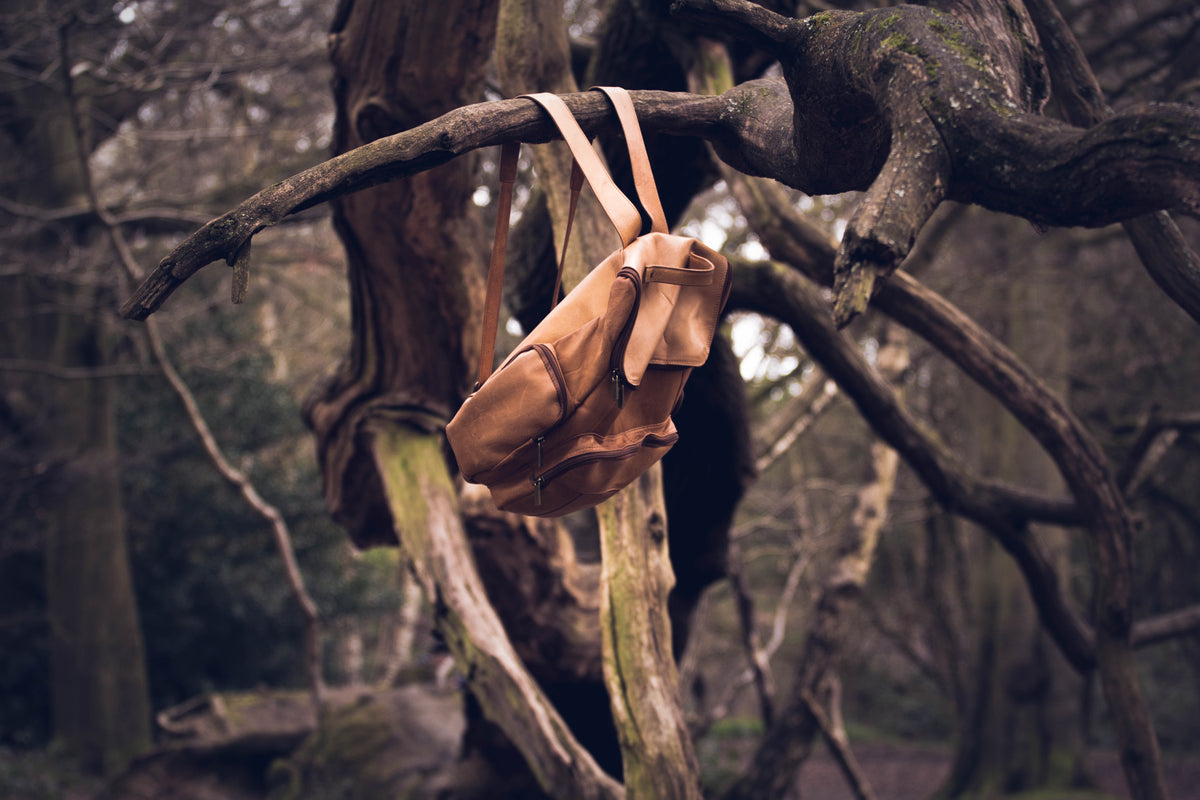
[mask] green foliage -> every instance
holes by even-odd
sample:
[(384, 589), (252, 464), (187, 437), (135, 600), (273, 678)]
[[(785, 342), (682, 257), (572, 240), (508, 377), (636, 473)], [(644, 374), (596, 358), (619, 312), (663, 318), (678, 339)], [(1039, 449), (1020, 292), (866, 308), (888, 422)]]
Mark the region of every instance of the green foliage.
[(88, 781), (78, 774), (72, 761), (53, 751), (36, 751), (12, 750), (0, 745), (0, 796), (10, 800), (61, 800), (69, 796), (68, 790), (78, 791), (87, 787)]
[(716, 722), (702, 739), (696, 742), (697, 759), (700, 765), (701, 781), (705, 796), (714, 797), (720, 796), (739, 775), (743, 760), (754, 748), (763, 732), (762, 720), (746, 717), (728, 717)]
[[(119, 395), (121, 469), (127, 513), (130, 554), (145, 640), (153, 707), (160, 709), (206, 691), (303, 684), (302, 619), (286, 580), (270, 528), (217, 473), (184, 415), (181, 404), (157, 375), (126, 380)], [(251, 476), (261, 495), (280, 509), (289, 525), (301, 570), (327, 625), (348, 618), (368, 628), (400, 605), (396, 579), (399, 568), (395, 551), (354, 554), (342, 529), (332, 522), (325, 508), (308, 432), (301, 423), (294, 387), (268, 378), (275, 360), (254, 342), (253, 316), (239, 308), (212, 314), (176, 334), (192, 349), (223, 353), (221, 369), (194, 367), (182, 369), (228, 458)], [(32, 510), (14, 506), (13, 524), (30, 527), (29, 545), (0, 556), (0, 604), (9, 623), (0, 627), (0, 681), (19, 690), (0, 693), (0, 742), (23, 748), (45, 743), (49, 736), (48, 635), (44, 615), (43, 567)]]

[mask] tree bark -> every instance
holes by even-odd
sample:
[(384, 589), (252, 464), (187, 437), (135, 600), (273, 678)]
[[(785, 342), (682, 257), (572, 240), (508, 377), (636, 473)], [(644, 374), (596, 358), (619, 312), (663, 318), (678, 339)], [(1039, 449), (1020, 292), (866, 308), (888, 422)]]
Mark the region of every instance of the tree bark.
[[(467, 158), (415, 177), (340, 198), (334, 202), (334, 224), (347, 249), (353, 332), (350, 352), (334, 376), (307, 399), (304, 414), (316, 436), (328, 507), (359, 545), (395, 541), (371, 455), (360, 446), (361, 433), (375, 416), (447, 419), (469, 388), (470, 367), (477, 356), (478, 324), (474, 311), (482, 296), (481, 249), (484, 233), (469, 205), (474, 186), (475, 158)], [(420, 124), (455, 107), (475, 100), (482, 92), (487, 51), (478, 45), (494, 36), (496, 4), (485, 0), (463, 0), (450, 4), (360, 2), (344, 0), (335, 15), (331, 43), (337, 111), (334, 152), (346, 152)]]
[(544, 792), (552, 796), (588, 798), (619, 798), (625, 796), (619, 784), (605, 774), (573, 737), (565, 723), (526, 670), (513, 649), (479, 579), (462, 526), (456, 489), (445, 468), (440, 440), (407, 425), (380, 421), (371, 426), (372, 447), (401, 545), (411, 560), (412, 570), (434, 608), (435, 620), (471, 691), (489, 720), (499, 726), (522, 754)]
[(699, 767), (683, 715), (667, 605), (674, 578), (667, 547), (667, 519), (662, 500), (661, 471), (652, 469), (633, 485), (599, 507), (603, 571), (601, 585), (601, 629), (604, 648), (604, 670), (622, 750), (626, 790), (630, 796), (641, 798), (700, 798)]

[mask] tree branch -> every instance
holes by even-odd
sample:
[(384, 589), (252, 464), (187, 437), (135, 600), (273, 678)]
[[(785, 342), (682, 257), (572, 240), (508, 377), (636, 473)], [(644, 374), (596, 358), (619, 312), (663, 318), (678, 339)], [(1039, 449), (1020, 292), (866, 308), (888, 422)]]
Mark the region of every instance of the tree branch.
[(950, 14), (915, 6), (881, 8), (860, 12), (826, 12), (801, 20), (787, 19), (743, 0), (678, 0), (676, 13), (754, 40), (779, 58), (793, 103), (792, 136), (798, 171), (790, 176), (770, 175), (814, 195), (866, 188), (866, 200), (852, 218), (835, 263), (835, 317), (840, 327), (866, 308), (876, 281), (890, 275), (905, 257), (918, 233), (943, 198), (975, 203), (1047, 225), (1102, 225), (1152, 210), (1179, 206), (1200, 211), (1200, 124), (1200, 111), (1180, 104), (1129, 109), (1084, 132), (1037, 114), (1046, 90), (1035, 59), (1016, 56), (1020, 81), (1004, 68), (1014, 59), (1004, 48), (1015, 36), (999, 31), (994, 44)]
[(823, 738), (843, 772), (854, 795), (859, 800), (874, 800), (875, 794), (852, 751), (839, 730), (834, 725), (817, 700), (808, 690), (803, 690), (801, 697), (809, 713), (817, 724)]
[[(409, 130), (369, 142), (263, 190), (201, 228), (167, 255), (121, 308), (123, 317), (143, 320), (163, 303), (176, 287), (200, 269), (217, 260), (226, 260), (232, 267), (248, 256), (250, 238), (265, 228), (278, 224), (287, 216), (323, 202), (370, 187), (423, 172), (479, 148), (509, 141), (550, 141), (558, 130), (531, 100), (518, 99), (480, 103), (461, 107)], [(654, 119), (660, 129), (687, 134), (714, 134), (722, 99), (680, 93), (635, 92), (641, 119)], [(594, 92), (567, 96), (568, 103), (583, 128), (591, 135), (612, 122), (607, 101)]]
[[(1071, 123), (1082, 127), (1094, 125), (1112, 116), (1112, 110), (1106, 103), (1103, 92), (1080, 47), (1058, 10), (1050, 0), (1024, 0), (1043, 44), (1053, 82), (1054, 92), (1065, 117)], [(1166, 295), (1187, 312), (1195, 321), (1200, 322), (1200, 257), (1187, 244), (1178, 228), (1166, 212), (1160, 212), (1127, 220), (1123, 224), (1145, 268)]]
[(818, 301), (800, 276), (780, 264), (740, 262), (733, 266), (734, 283), (729, 306), (766, 313), (789, 325), (808, 353), (831, 375), (880, 438), (897, 450), (944, 506), (983, 525), (1007, 548), (1021, 567), (1046, 626), (1070, 662), (1083, 671), (1093, 666), (1095, 657), (1091, 634), (1067, 601), (1050, 562), (1026, 527), (1030, 521), (1052, 521), (1061, 524), (1077, 517), (1068, 503), (1004, 484), (983, 480), (967, 471), (937, 441), (934, 435), (908, 413), (867, 363), (860, 351), (836, 331), (828, 309)]
[[(911, 157), (892, 162), (876, 195), (881, 205), (866, 208), (841, 260), (846, 264), (867, 264), (883, 275), (891, 272), (907, 252), (933, 207), (929, 197), (945, 196), (1020, 215), (1043, 224), (1099, 225), (1154, 209), (1183, 205), (1200, 209), (1200, 109), (1167, 104), (1131, 110), (1088, 132), (1012, 109), (1007, 99), (998, 113), (981, 99), (935, 83), (897, 92), (888, 118), (907, 119), (924, 132), (918, 140), (900, 137)], [(852, 128), (862, 127), (864, 140), (846, 143), (823, 115), (844, 100), (853, 109), (879, 87), (846, 86), (847, 75), (834, 69), (823, 94), (805, 77), (803, 105), (796, 105), (782, 82), (766, 79), (746, 82), (716, 97), (653, 91), (632, 92), (644, 129), (708, 139), (722, 159), (743, 173), (768, 176), (813, 194), (868, 187), (888, 161), (892, 134), (877, 131), (879, 110), (862, 109)], [(254, 234), (300, 210), (378, 184), (416, 174), (474, 149), (513, 140), (544, 141), (554, 137), (552, 125), (528, 100), (515, 99), (463, 106), (418, 127), (373, 141), (274, 185), (207, 224), (167, 255), (120, 310), (126, 318), (145, 319), (189, 276), (216, 259), (239, 265)], [(837, 14), (838, 24), (810, 25), (823, 33), (809, 48), (836, 47), (891, 18)], [(611, 124), (606, 104), (593, 92), (564, 97), (587, 132), (592, 133)], [(871, 69), (922, 71), (895, 42), (883, 48), (885, 37), (878, 42), (890, 62)], [(953, 29), (951, 17), (909, 7), (886, 10), (901, 18), (920, 11), (916, 24)], [(946, 158), (920, 154), (935, 145), (948, 151)], [(906, 188), (885, 200), (886, 188)], [(914, 98), (925, 104), (919, 114), (912, 106)], [(814, 76), (831, 72), (811, 67)]]
[(1133, 646), (1140, 648), (1194, 633), (1200, 630), (1200, 604), (1185, 608), (1140, 621), (1134, 625), (1132, 634)]

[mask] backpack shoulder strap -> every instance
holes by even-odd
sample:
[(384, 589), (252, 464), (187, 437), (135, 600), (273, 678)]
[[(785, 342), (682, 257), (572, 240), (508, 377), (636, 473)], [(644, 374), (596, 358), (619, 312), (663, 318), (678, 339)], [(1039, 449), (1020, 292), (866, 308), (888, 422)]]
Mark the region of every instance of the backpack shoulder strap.
[(603, 92), (609, 99), (615, 108), (622, 127), (628, 150), (637, 194), (642, 206), (650, 217), (652, 232), (669, 233), (643, 137), (631, 97), (623, 87), (597, 86), (591, 88)]
[[(582, 179), (586, 178), (625, 246), (630, 245), (642, 229), (641, 213), (615, 184), (606, 168), (567, 106), (558, 96), (550, 93), (522, 95), (535, 101), (549, 113), (574, 156), (571, 180), (571, 200), (564, 238), (562, 258), (564, 259)], [(514, 142), (503, 145), (500, 168), (500, 189), (495, 233), (486, 289), (477, 388), (485, 382), (492, 372), (507, 245), (508, 223), (520, 144)], [(625, 89), (618, 87), (595, 87), (609, 98), (616, 110), (627, 144), (638, 197), (650, 218), (652, 232), (668, 232), (641, 131), (631, 99)], [(557, 302), (564, 267), (560, 261), (551, 305)]]
[(558, 96), (550, 93), (522, 95), (535, 101), (547, 111), (558, 128), (602, 207), (617, 231), (625, 247), (631, 244), (641, 231), (641, 216), (635, 205), (623, 194), (613, 181), (606, 168), (567, 106)]
[(520, 146), (520, 142), (510, 142), (502, 145), (499, 172), (500, 181), (494, 239), (487, 279), (476, 389), (491, 376), (499, 319), (499, 314), (505, 268), (509, 222), (512, 204), (513, 187), (517, 172)]

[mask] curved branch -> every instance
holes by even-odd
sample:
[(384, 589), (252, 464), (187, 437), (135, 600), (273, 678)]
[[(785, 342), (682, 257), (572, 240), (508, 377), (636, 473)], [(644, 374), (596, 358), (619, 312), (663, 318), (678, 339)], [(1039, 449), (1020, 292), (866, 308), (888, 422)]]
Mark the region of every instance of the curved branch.
[[(1081, 49), (1059, 11), (1050, 0), (1025, 0), (1045, 50), (1049, 69), (1053, 77), (1055, 94), (1066, 120), (1080, 126), (1094, 125), (1112, 115), (1112, 110), (1106, 104), (1102, 90)], [(1189, 246), (1168, 213), (1160, 212), (1127, 220), (1123, 224), (1145, 268), (1164, 292), (1196, 321), (1200, 323), (1200, 256)]]
[[(1133, 109), (1088, 132), (1002, 106), (1000, 113), (953, 90), (933, 86), (899, 92), (909, 104), (883, 110), (839, 69), (825, 69), (836, 88), (796, 105), (783, 82), (767, 79), (746, 82), (717, 97), (658, 91), (632, 91), (642, 125), (649, 130), (708, 139), (725, 162), (746, 174), (767, 176), (812, 193), (837, 192), (869, 186), (890, 158), (891, 133), (878, 128), (880, 115), (912, 120), (920, 134), (895, 139), (905, 144), (886, 171), (875, 198), (853, 223), (842, 271), (871, 268), (887, 275), (899, 263), (942, 195), (1053, 224), (1095, 225), (1177, 204), (1200, 209), (1200, 110), (1178, 104)], [(467, 105), (412, 129), (371, 142), (267, 188), (206, 225), (169, 253), (122, 307), (122, 316), (143, 320), (164, 302), (176, 287), (205, 265), (223, 259), (236, 267), (245, 263), (252, 235), (305, 208), (375, 185), (419, 173), (475, 149), (514, 140), (546, 141), (556, 136), (552, 126), (530, 101), (515, 99)], [(593, 134), (610, 123), (608, 106), (593, 92), (564, 97), (586, 130)], [(834, 106), (856, 118), (845, 122), (864, 130), (851, 142), (823, 116)], [(874, 23), (887, 30), (885, 18), (864, 16), (853, 28), (821, 41), (821, 52)], [(897, 48), (902, 36), (885, 49), (901, 67), (910, 54)], [(920, 100), (924, 112), (914, 111), (913, 98)], [(926, 112), (934, 127), (920, 120)]]
[[(142, 320), (155, 311), (179, 285), (208, 264), (224, 259), (232, 266), (248, 256), (248, 243), (255, 234), (282, 221), (286, 216), (340, 196), (428, 170), (475, 149), (510, 141), (548, 141), (557, 134), (553, 125), (532, 101), (518, 99), (479, 103), (462, 107), (416, 127), (372, 142), (335, 157), (261, 191), (203, 227), (169, 253), (120, 309), (123, 317)], [(721, 99), (683, 93), (636, 92), (639, 114), (648, 126), (675, 133), (720, 139)], [(568, 95), (568, 103), (583, 128), (591, 134), (610, 122), (609, 105), (596, 92)]]

